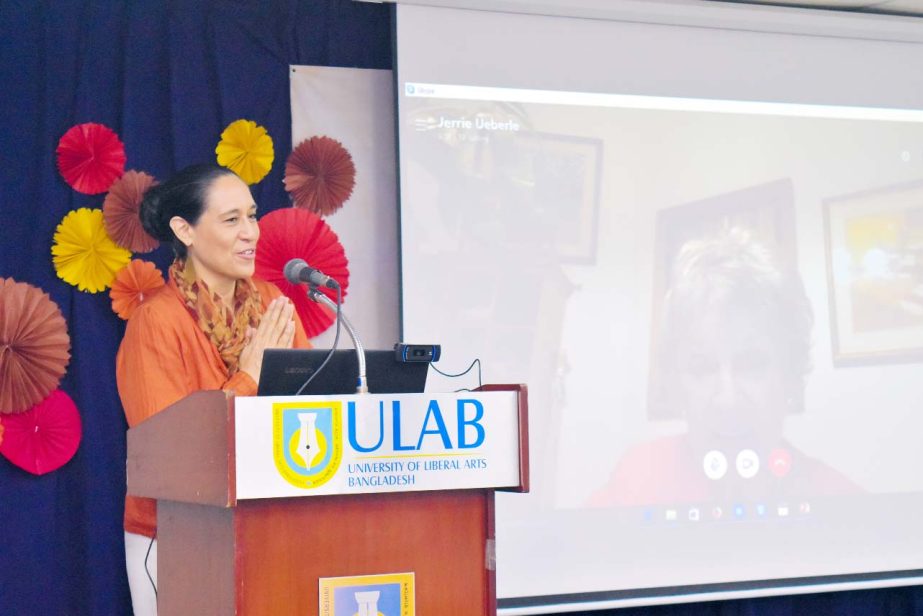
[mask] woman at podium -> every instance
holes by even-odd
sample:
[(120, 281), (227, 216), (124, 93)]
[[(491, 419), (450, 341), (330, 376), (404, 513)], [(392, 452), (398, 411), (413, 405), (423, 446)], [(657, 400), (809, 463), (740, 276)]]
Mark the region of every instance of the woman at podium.
[[(118, 390), (130, 428), (197, 390), (221, 389), (243, 396), (256, 394), (264, 349), (311, 346), (292, 304), (274, 284), (253, 278), (259, 230), (254, 200), (246, 183), (228, 169), (215, 165), (197, 165), (185, 168), (165, 182), (148, 189), (139, 210), (142, 226), (153, 238), (171, 243), (175, 255), (166, 285), (140, 305), (130, 318), (117, 356), (116, 371)], [(124, 520), (127, 568), (135, 615), (156, 613), (156, 501), (127, 495)]]

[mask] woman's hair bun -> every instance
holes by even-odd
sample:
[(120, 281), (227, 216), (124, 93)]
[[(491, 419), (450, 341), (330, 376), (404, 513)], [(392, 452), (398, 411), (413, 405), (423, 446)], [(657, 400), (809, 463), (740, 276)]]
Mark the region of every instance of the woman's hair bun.
[(144, 194), (139, 209), (139, 215), (142, 226), (147, 233), (159, 241), (168, 242), (173, 239), (173, 234), (164, 211), (164, 194), (165, 190), (163, 184), (157, 184), (149, 188)]
[(215, 164), (199, 164), (189, 166), (181, 170), (164, 182), (150, 187), (144, 194), (139, 209), (139, 217), (143, 228), (148, 234), (162, 242), (171, 243), (176, 256), (182, 259), (186, 258), (186, 247), (175, 235), (169, 224), (174, 217), (180, 217), (190, 224), (195, 225), (206, 208), (209, 188), (216, 179), (225, 175), (235, 175), (233, 171)]

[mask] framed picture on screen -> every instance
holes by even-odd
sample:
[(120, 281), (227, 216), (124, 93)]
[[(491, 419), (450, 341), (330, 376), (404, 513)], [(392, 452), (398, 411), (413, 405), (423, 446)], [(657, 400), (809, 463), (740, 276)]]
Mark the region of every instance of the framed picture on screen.
[(923, 181), (831, 198), (824, 202), (825, 231), (833, 362), (838, 365), (923, 361)]
[(602, 139), (538, 132), (524, 132), (518, 136), (519, 157), (523, 167), (522, 180), (532, 187), (535, 215), (544, 218), (549, 229), (553, 229), (553, 247), (560, 263), (589, 265), (595, 263), (598, 239), (598, 225), (603, 146)]

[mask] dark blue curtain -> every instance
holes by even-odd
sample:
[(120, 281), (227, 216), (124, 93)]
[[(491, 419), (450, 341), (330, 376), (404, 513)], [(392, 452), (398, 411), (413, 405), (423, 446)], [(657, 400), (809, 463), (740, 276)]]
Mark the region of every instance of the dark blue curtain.
[[(125, 486), (125, 424), (114, 382), (114, 358), (124, 325), (111, 311), (107, 294), (84, 294), (56, 278), (49, 251), (56, 225), (68, 211), (81, 207), (101, 207), (102, 196), (82, 196), (68, 187), (56, 172), (54, 152), (59, 137), (74, 124), (97, 121), (114, 129), (124, 140), (129, 167), (163, 178), (189, 163), (212, 160), (220, 132), (231, 121), (244, 117), (268, 128), (277, 154), (273, 170), (253, 191), (263, 213), (287, 203), (282, 181), (284, 158), (290, 150), (289, 64), (391, 68), (390, 14), (387, 6), (339, 0), (45, 0), (0, 0), (0, 275), (42, 287), (57, 302), (69, 324), (73, 357), (61, 387), (76, 401), (83, 420), (83, 440), (75, 457), (62, 469), (40, 477), (27, 474), (0, 457), (0, 615), (118, 615), (131, 613), (124, 567), (122, 515)], [(618, 615), (650, 614), (755, 615), (886, 615), (923, 613), (923, 592), (908, 588), (630, 609)], [(163, 271), (169, 255), (163, 248), (151, 257)]]
[[(244, 117), (266, 127), (274, 142), (276, 160), (271, 173), (253, 189), (256, 200), (264, 212), (288, 203), (282, 184), (284, 161), (292, 146), (289, 98), (289, 64), (299, 64), (377, 68), (391, 67), (390, 11), (387, 6), (348, 1), (242, 0), (0, 0), (0, 217), (0, 275), (36, 285), (50, 294), (67, 319), (73, 354), (62, 388), (75, 400), (83, 420), (83, 440), (75, 457), (62, 469), (40, 477), (26, 473), (0, 457), (0, 615), (121, 615), (131, 613), (124, 566), (122, 517), (125, 488), (125, 423), (114, 383), (114, 358), (124, 326), (111, 310), (107, 293), (83, 293), (56, 278), (50, 252), (55, 227), (67, 212), (78, 207), (101, 207), (103, 196), (84, 196), (69, 188), (55, 168), (55, 147), (62, 134), (74, 124), (98, 121), (117, 131), (126, 146), (127, 166), (164, 179), (183, 165), (215, 159), (214, 149), (226, 124)], [(153, 258), (162, 270), (169, 264), (168, 250), (160, 249)]]

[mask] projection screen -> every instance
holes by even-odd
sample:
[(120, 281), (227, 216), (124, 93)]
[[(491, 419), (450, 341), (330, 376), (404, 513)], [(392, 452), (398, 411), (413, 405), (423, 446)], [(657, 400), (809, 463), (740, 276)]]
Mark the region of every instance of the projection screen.
[[(396, 35), (401, 221), (402, 339), (443, 345), (442, 372), (460, 372), (478, 357), (485, 382), (529, 384), (532, 493), (497, 495), (497, 576), (501, 613), (514, 614), (836, 588), (919, 583), (923, 560), (923, 450), (918, 444), (923, 428), (921, 362), (923, 355), (923, 28), (919, 21), (752, 8), (627, 2), (578, 17), (398, 5)], [(429, 379), (432, 391), (477, 386), (473, 370), (463, 377)]]

